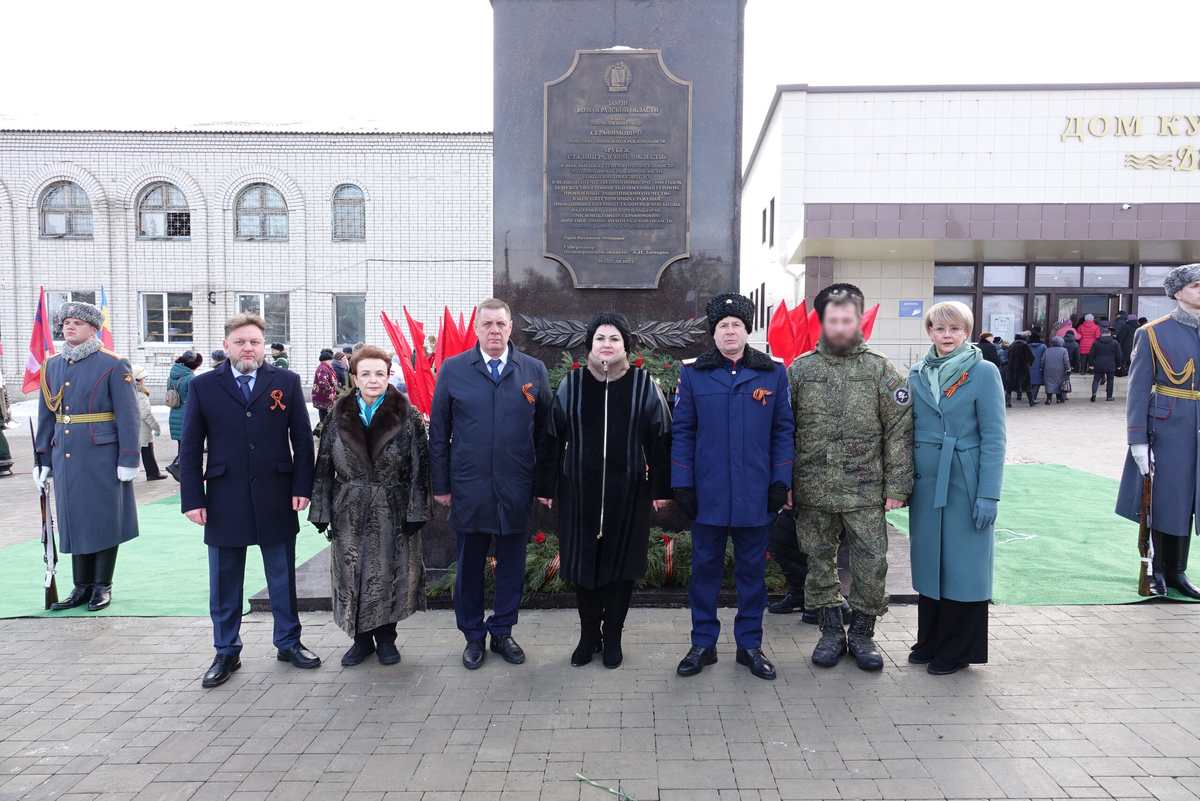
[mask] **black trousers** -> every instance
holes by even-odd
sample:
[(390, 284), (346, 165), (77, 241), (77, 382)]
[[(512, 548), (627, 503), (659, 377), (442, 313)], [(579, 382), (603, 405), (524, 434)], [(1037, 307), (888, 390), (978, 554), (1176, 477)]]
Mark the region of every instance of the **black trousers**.
[(154, 451), (153, 442), (141, 448), (142, 461), (147, 478), (156, 477), (162, 475), (157, 463)]
[(1115, 376), (1115, 372), (1105, 372), (1097, 371), (1094, 375), (1092, 385), (1092, 396), (1095, 397), (1102, 379), (1104, 379), (1106, 390), (1106, 398), (1113, 398), (1113, 385)]
[(988, 607), (991, 601), (963, 602), (946, 599), (938, 600), (919, 594), (917, 643), (911, 649), (914, 654), (926, 659), (960, 663), (980, 664), (988, 662)]
[(395, 643), (397, 639), (397, 623), (393, 623), (380, 626), (372, 630), (356, 633), (354, 637), (355, 642), (366, 644), (371, 644), (372, 642), (383, 643)]

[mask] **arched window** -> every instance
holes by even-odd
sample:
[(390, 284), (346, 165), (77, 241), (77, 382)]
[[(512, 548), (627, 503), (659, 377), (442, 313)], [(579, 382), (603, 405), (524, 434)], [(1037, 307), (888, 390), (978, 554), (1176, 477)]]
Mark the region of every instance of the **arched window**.
[(359, 241), (365, 240), (365, 199), (363, 191), (357, 186), (347, 184), (338, 187), (333, 193), (332, 206), (332, 238), (336, 241), (340, 240)]
[(44, 195), (41, 202), (41, 236), (52, 238), (91, 238), (93, 233), (93, 217), (89, 198), (85, 190), (76, 184), (68, 182), (60, 182), (52, 186)]
[(156, 183), (146, 189), (139, 202), (139, 222), (138, 237), (146, 239), (181, 238), (185, 239), (190, 237), (190, 212), (186, 199), (180, 189), (169, 183)]
[(269, 240), (286, 241), (288, 237), (288, 211), (282, 195), (274, 188), (266, 184), (254, 184), (245, 188), (239, 195), (235, 204), (236, 214), (236, 237), (240, 239)]

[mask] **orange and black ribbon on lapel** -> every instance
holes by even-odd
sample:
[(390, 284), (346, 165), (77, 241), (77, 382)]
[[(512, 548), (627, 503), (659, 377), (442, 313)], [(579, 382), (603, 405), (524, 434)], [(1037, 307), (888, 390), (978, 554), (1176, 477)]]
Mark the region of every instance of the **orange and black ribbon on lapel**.
[(521, 390), (524, 396), (528, 403), (532, 404), (536, 401), (534, 397), (529, 391), (533, 385), (532, 383), (527, 383), (522, 386)]
[(758, 388), (753, 392), (752, 396), (754, 400), (759, 401), (765, 406), (767, 402), (765, 397), (773, 394), (773, 392), (764, 388)]
[(283, 394), (281, 390), (275, 390), (270, 393), (270, 396), (274, 402), (270, 409), (271, 410), (279, 409), (286, 410), (286, 406), (282, 401)]
[(968, 380), (969, 375), (967, 372), (963, 372), (961, 378), (956, 383), (944, 390), (943, 394), (946, 398), (950, 398), (956, 391), (960, 387)]

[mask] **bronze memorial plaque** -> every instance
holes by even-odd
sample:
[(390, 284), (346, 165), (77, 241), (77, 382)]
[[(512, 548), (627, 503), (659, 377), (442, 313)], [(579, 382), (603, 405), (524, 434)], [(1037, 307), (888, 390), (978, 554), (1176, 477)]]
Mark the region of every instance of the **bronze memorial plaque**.
[(689, 228), (692, 83), (676, 79), (665, 67), (659, 50), (576, 51), (574, 63), (563, 77), (545, 84), (544, 117), (544, 255), (563, 264), (572, 275), (576, 288), (656, 289), (660, 274), (670, 263), (690, 256)]

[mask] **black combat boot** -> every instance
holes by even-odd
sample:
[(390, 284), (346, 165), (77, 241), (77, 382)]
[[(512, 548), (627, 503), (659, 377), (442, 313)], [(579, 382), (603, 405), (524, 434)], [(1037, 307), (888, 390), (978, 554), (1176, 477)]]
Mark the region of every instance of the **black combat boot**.
[(1149, 580), (1149, 589), (1152, 596), (1167, 596), (1167, 586), (1165, 576), (1165, 545), (1164, 540), (1174, 538), (1152, 529), (1151, 534), (1151, 542), (1153, 550), (1151, 573)]
[(600, 591), (576, 585), (577, 606), (580, 618), (581, 630), (579, 643), (571, 657), (571, 666), (578, 667), (589, 664), (594, 654), (600, 653), (602, 648), (601, 619), (603, 608)]
[(1186, 597), (1200, 600), (1200, 589), (1193, 585), (1185, 574), (1187, 568), (1190, 545), (1190, 536), (1165, 536), (1166, 548), (1164, 555), (1164, 576), (1166, 587), (1174, 589)]
[(94, 554), (72, 554), (72, 567), (74, 587), (67, 598), (51, 605), (51, 609), (58, 611), (74, 608), (89, 603), (92, 597), (92, 586), (94, 582)]
[(883, 659), (873, 639), (876, 616), (853, 611), (851, 619), (848, 636), (848, 649), (855, 658), (860, 669), (870, 671), (881, 670), (883, 666)]
[(840, 658), (847, 650), (847, 639), (845, 629), (843, 625), (840, 607), (827, 607), (818, 610), (818, 620), (821, 631), (821, 637), (812, 654), (812, 662), (820, 666), (829, 667), (836, 666)]

